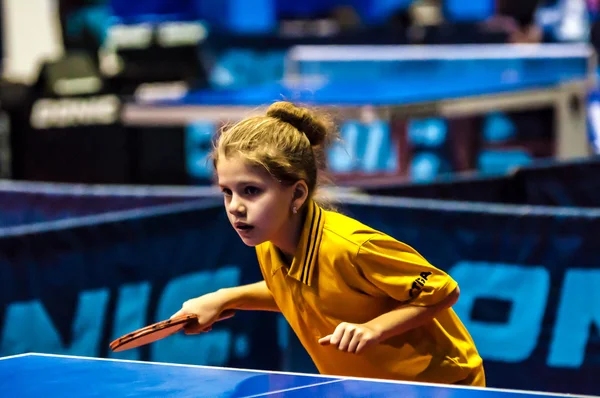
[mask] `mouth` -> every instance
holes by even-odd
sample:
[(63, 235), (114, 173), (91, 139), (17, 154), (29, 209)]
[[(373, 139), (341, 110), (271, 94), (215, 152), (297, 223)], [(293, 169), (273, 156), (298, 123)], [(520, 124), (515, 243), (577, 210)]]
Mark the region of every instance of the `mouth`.
[(234, 227), (238, 232), (245, 233), (250, 232), (254, 227), (252, 225), (240, 222), (236, 222), (235, 224), (234, 222)]

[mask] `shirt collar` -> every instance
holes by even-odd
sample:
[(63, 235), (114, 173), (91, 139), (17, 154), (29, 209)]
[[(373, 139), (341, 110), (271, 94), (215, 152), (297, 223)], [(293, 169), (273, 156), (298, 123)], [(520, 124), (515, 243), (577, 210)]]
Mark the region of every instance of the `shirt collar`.
[[(300, 241), (296, 250), (293, 261), (288, 273), (289, 276), (309, 286), (311, 286), (321, 240), (325, 218), (325, 211), (312, 200), (308, 204), (308, 208), (301, 235)], [(279, 267), (273, 269), (274, 273)]]

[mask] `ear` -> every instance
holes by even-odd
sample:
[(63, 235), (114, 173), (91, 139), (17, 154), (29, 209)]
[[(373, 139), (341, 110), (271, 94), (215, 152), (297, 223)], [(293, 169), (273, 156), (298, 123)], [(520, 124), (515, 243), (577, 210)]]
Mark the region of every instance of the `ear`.
[(296, 207), (297, 209), (301, 209), (301, 208), (308, 198), (308, 188), (306, 182), (301, 180), (294, 184), (293, 189), (292, 207)]

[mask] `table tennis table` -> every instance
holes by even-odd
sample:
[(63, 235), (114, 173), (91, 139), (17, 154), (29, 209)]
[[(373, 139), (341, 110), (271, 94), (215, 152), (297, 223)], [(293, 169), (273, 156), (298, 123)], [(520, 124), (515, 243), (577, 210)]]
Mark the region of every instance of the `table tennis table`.
[(575, 397), (576, 395), (484, 388), (440, 385), (315, 375), (174, 364), (32, 353), (0, 358), (0, 397), (48, 397), (91, 397), (247, 397), (393, 397), (416, 398), (421, 397), (444, 398), (516, 398), (539, 397)]
[(381, 46), (293, 46), (287, 53), (283, 80), (243, 88), (186, 90), (183, 86), (168, 90), (160, 86), (155, 92), (147, 85), (136, 93), (138, 100), (123, 107), (122, 116), (124, 125), (143, 126), (162, 126), (184, 125), (198, 121), (227, 122), (263, 112), (259, 107), (281, 99), (333, 109), (343, 118), (365, 120), (378, 119), (432, 117), (452, 118), (478, 115), (500, 111), (504, 112), (555, 108), (556, 156), (562, 160), (590, 155), (585, 104), (589, 90), (595, 86), (597, 66), (594, 49), (586, 44), (499, 45)]

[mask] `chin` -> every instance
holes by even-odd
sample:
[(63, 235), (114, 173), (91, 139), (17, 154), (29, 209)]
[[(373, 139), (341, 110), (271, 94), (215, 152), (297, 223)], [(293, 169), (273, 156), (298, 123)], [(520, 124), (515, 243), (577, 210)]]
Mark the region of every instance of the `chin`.
[(240, 237), (242, 241), (246, 246), (253, 247), (257, 246), (264, 242), (266, 240), (253, 238), (247, 237), (241, 237), (240, 235)]

